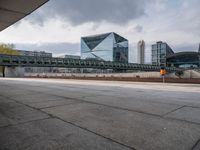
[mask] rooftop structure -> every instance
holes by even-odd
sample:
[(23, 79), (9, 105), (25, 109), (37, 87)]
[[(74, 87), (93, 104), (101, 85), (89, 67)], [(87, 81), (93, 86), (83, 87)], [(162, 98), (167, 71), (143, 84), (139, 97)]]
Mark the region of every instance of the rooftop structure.
[(80, 59), (80, 56), (76, 55), (65, 55), (64, 58), (73, 59)]
[(22, 50), (18, 50), (16, 51), (20, 54), (19, 55), (25, 56), (29, 56), (42, 57), (52, 57), (52, 53), (50, 53), (43, 51), (30, 51)]

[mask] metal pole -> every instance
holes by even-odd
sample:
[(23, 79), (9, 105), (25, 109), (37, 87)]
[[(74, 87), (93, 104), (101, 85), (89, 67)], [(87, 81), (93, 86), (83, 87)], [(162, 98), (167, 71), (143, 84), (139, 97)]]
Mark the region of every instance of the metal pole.
[(165, 83), (165, 75), (163, 75), (163, 83)]
[(5, 66), (3, 66), (2, 69), (2, 76), (5, 77)]

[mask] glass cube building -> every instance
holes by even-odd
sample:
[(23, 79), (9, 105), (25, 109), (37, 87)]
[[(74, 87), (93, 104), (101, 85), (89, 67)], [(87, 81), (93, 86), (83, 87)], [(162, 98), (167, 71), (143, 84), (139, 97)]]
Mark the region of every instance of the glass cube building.
[(84, 37), (81, 38), (81, 59), (91, 59), (107, 61), (113, 61), (117, 62), (128, 63), (128, 40), (117, 34), (113, 32), (109, 33), (97, 35)]
[(161, 41), (157, 42), (157, 43), (152, 45), (152, 65), (165, 66), (166, 66), (166, 57), (170, 55), (174, 54), (173, 50), (170, 48), (168, 44)]

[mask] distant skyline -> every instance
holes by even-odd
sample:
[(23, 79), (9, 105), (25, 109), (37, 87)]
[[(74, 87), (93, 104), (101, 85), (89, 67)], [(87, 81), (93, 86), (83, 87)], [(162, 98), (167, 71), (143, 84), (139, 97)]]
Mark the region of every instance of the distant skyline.
[(183, 51), (198, 51), (200, 39), (200, 8), (199, 10), (200, 0), (129, 0), (68, 0), (51, 0), (34, 12), (15, 24), (0, 32), (0, 42), (15, 44), (17, 49), (46, 51), (54, 53), (54, 57), (65, 54), (78, 55), (80, 54), (80, 38), (84, 36), (110, 32), (116, 32), (129, 40), (130, 46), (130, 54), (129, 58), (130, 62), (137, 62), (137, 42), (140, 40), (144, 40), (146, 45), (146, 62), (151, 62), (151, 45), (158, 41), (167, 42), (172, 49), (176, 52)]

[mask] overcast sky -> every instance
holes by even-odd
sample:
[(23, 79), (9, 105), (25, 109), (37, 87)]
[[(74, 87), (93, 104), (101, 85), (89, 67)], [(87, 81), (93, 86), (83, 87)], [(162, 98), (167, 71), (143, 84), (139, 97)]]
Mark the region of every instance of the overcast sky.
[(30, 15), (26, 17), (12, 26), (0, 32), (0, 42), (9, 43), (14, 43), (17, 49), (44, 51), (53, 52), (54, 56), (57, 56), (65, 54), (69, 54), (80, 55), (80, 37), (90, 35), (109, 32), (116, 32), (129, 40), (129, 51), (130, 55), (129, 58), (130, 62), (136, 62), (137, 42), (142, 39), (146, 42), (146, 61), (150, 63), (151, 48), (151, 44), (161, 40), (168, 43), (175, 52), (184, 51), (197, 51), (200, 40), (200, 0), (51, 0)]

